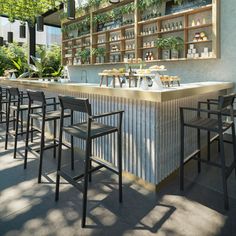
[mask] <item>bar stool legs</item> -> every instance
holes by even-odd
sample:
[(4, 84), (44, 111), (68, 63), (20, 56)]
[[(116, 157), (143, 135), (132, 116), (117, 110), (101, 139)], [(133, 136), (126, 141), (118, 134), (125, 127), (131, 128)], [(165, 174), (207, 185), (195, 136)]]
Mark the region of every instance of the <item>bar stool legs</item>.
[(43, 112), (42, 125), (41, 130), (42, 128), (41, 133), (40, 149), (39, 167), (38, 178), (38, 183), (41, 183), (42, 168), (43, 156), (44, 149), (45, 143), (45, 112)]
[(184, 126), (182, 125), (184, 121), (183, 118), (184, 120), (183, 115), (183, 114), (181, 111), (180, 116), (181, 123), (180, 132), (180, 143), (181, 141), (180, 148), (180, 190), (183, 191), (184, 189), (184, 147), (185, 149), (184, 144), (184, 137), (185, 135)]
[[(15, 138), (14, 147), (14, 154), (13, 158), (16, 158), (17, 144), (18, 134), (19, 122), (19, 118), (20, 114), (19, 105), (17, 106), (16, 117), (16, 124), (15, 131), (15, 135), (14, 140)], [(23, 128), (22, 124), (21, 127)]]
[(122, 203), (123, 201), (122, 183), (122, 137), (121, 128), (121, 124), (119, 124), (119, 130), (117, 134), (117, 141), (118, 157), (118, 170), (119, 174), (118, 174), (119, 190), (119, 202)]
[(224, 146), (223, 133), (221, 133), (219, 134), (220, 146), (220, 152), (221, 166), (222, 178), (222, 182), (224, 198), (224, 206), (227, 211), (229, 207), (228, 197), (227, 184), (226, 172), (225, 163), (225, 159)]
[(89, 176), (88, 175), (90, 163), (90, 153), (91, 139), (87, 139), (86, 142), (86, 146), (85, 163), (84, 180), (84, 186), (83, 199), (83, 203), (82, 220), (82, 227), (85, 227), (86, 221), (86, 217), (87, 201), (87, 196), (88, 184), (88, 180)]
[(7, 150), (8, 146), (8, 141), (9, 131), (10, 117), (10, 101), (7, 108), (6, 124), (6, 128), (5, 143), (5, 150)]
[[(29, 137), (30, 132), (31, 134), (31, 143), (33, 138), (32, 125), (32, 120), (29, 115), (28, 113), (27, 119), (26, 137), (25, 148), (24, 166), (24, 170), (25, 168), (26, 170), (27, 166), (28, 151)], [(30, 104), (29, 107), (28, 112), (29, 114), (30, 112)], [(31, 132), (30, 131), (30, 124), (31, 126)]]

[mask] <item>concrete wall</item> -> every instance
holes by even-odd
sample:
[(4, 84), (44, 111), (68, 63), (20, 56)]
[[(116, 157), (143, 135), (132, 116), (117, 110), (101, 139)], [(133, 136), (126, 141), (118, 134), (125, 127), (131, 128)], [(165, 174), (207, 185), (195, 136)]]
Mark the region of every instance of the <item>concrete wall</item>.
[[(220, 40), (221, 48), (221, 59), (199, 60), (174, 62), (170, 62), (160, 63), (165, 65), (168, 70), (168, 74), (173, 75), (179, 75), (182, 79), (183, 83), (203, 81), (229, 81), (236, 82), (236, 21), (234, 18), (236, 15), (236, 0), (221, 0), (221, 20), (220, 18), (221, 26), (220, 34), (221, 38)], [(101, 70), (117, 67), (118, 68), (123, 66), (121, 65), (113, 66), (88, 66), (78, 67), (74, 66), (69, 69), (72, 80), (80, 82), (81, 76), (81, 70), (87, 70), (88, 81), (91, 82), (97, 83), (99, 80), (97, 73), (103, 71)]]

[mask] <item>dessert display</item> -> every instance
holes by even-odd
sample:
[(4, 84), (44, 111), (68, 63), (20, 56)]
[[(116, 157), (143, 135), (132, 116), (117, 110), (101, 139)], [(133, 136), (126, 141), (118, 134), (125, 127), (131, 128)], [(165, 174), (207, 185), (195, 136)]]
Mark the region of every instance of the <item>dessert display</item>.
[(161, 75), (163, 76), (160, 76), (161, 81), (163, 85), (168, 87), (173, 86), (174, 86), (174, 82), (175, 83), (179, 84), (177, 85), (180, 86), (180, 78), (177, 76)]
[(151, 70), (147, 69), (140, 69), (136, 70), (137, 74), (142, 75), (146, 75), (151, 74)]
[(159, 65), (155, 65), (148, 68), (153, 71), (156, 70), (156, 71), (161, 70), (159, 71), (163, 70), (167, 70), (166, 69), (164, 65), (157, 66)]

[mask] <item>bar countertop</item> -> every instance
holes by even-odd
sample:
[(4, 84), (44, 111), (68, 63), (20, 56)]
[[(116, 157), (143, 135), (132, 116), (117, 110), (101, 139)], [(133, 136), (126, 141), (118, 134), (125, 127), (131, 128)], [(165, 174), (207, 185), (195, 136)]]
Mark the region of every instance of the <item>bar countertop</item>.
[(101, 88), (98, 84), (81, 83), (77, 83), (69, 82), (71, 83), (48, 82), (44, 82), (32, 80), (22, 79), (18, 79), (12, 80), (1, 78), (0, 81), (0, 85), (9, 86), (16, 86), (20, 88), (31, 89), (46, 90), (50, 92), (56, 91), (62, 94), (67, 94), (67, 92), (79, 92), (118, 97), (133, 98), (140, 100), (156, 102), (162, 102), (189, 97), (191, 96), (204, 94), (224, 90), (231, 89), (235, 86), (232, 82), (203, 82), (183, 84), (182, 83), (180, 87), (176, 86), (172, 87), (153, 90), (150, 87), (148, 90), (144, 90), (137, 88), (125, 88), (127, 87), (119, 88), (113, 88), (102, 86)]

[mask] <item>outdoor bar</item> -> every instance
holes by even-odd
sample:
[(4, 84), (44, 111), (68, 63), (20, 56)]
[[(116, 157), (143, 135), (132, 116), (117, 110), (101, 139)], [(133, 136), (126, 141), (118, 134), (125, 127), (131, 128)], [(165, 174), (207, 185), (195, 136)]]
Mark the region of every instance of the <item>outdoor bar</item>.
[[(39, 4), (33, 4), (31, 0), (19, 0), (14, 9), (0, 1), (0, 194), (0, 235), (26, 235), (34, 232), (38, 235), (59, 235), (63, 232), (69, 235), (181, 235), (234, 235), (236, 231), (234, 220), (236, 200), (235, 181), (236, 166), (235, 105), (235, 50), (234, 40), (236, 32), (229, 16), (236, 10), (236, 4), (231, 0), (227, 3), (217, 0), (80, 0), (39, 0)], [(49, 32), (53, 41), (58, 33), (59, 44), (48, 43)], [(10, 29), (4, 28), (1, 20), (9, 21)], [(19, 38), (13, 29), (19, 22)], [(41, 43), (41, 34), (46, 34), (46, 43)], [(200, 222), (203, 226), (198, 228), (195, 222)], [(53, 224), (46, 226), (48, 218)], [(25, 3), (25, 13), (21, 14)], [(74, 192), (74, 188), (79, 190), (79, 194)]]

